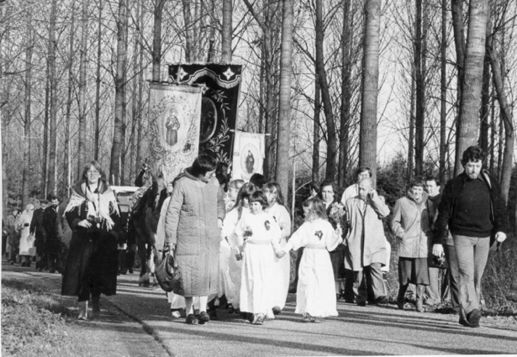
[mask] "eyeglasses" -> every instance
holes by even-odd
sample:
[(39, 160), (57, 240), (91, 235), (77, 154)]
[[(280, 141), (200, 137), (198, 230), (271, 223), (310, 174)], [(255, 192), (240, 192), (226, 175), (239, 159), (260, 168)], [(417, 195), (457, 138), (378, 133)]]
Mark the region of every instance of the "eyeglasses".
[(95, 170), (91, 170), (87, 171), (87, 174), (94, 175), (98, 175), (100, 174), (99, 171)]

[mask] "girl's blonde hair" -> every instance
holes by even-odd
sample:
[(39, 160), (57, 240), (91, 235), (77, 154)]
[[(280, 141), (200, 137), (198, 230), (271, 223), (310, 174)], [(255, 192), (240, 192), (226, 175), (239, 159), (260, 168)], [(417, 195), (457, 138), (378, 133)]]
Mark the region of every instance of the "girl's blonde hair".
[(303, 202), (303, 206), (308, 208), (309, 210), (306, 218), (311, 217), (309, 216), (314, 215), (319, 218), (326, 219), (327, 219), (327, 215), (324, 201), (317, 197), (313, 197), (308, 199)]

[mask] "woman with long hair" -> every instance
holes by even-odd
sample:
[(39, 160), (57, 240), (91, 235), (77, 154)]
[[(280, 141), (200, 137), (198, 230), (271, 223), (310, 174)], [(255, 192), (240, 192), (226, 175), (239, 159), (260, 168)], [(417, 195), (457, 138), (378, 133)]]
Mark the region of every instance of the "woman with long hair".
[(117, 259), (117, 239), (113, 232), (114, 227), (119, 217), (119, 211), (114, 193), (106, 181), (104, 173), (97, 161), (92, 161), (85, 165), (80, 181), (72, 189), (72, 193), (65, 211), (66, 218), (73, 232), (62, 281), (62, 295), (77, 296), (79, 304), (79, 319), (88, 320), (88, 300), (92, 300), (92, 310), (95, 315), (100, 312), (99, 302), (101, 293), (113, 296), (116, 292), (116, 280), (118, 264)]

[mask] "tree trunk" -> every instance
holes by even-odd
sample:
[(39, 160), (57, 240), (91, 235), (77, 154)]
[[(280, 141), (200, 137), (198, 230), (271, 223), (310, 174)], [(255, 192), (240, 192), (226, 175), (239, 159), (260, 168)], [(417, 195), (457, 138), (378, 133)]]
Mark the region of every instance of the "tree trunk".
[(415, 106), (416, 110), (415, 117), (415, 176), (421, 176), (423, 172), (424, 131), (425, 101), (425, 75), (424, 60), (425, 56), (423, 48), (423, 42), (425, 41), (422, 29), (423, 26), (422, 21), (423, 16), (422, 5), (422, 0), (416, 0), (415, 31), (415, 74), (416, 96), (416, 101)]
[(135, 163), (136, 157), (136, 150), (137, 140), (136, 135), (139, 123), (138, 120), (138, 113), (139, 109), (138, 104), (139, 73), (141, 69), (139, 65), (140, 42), (139, 35), (142, 30), (142, 1), (138, 0), (136, 10), (137, 27), (133, 34), (134, 38), (132, 64), (134, 75), (132, 80), (131, 103), (132, 106), (131, 111), (131, 118), (132, 118), (129, 149), (130, 154), (129, 159), (129, 180), (130, 182), (137, 176)]
[(57, 45), (56, 40), (56, 22), (57, 0), (52, 0), (51, 4), (50, 21), (48, 50), (49, 60), (49, 82), (50, 86), (49, 91), (49, 145), (48, 186), (48, 192), (57, 193), (57, 174), (56, 170), (57, 164), (57, 89), (56, 62), (56, 49)]
[[(451, 6), (452, 20), (454, 35), (456, 55), (457, 81), (456, 114), (456, 150), (458, 147), (460, 138), (459, 134), (460, 130), (460, 114), (462, 91), (465, 61), (465, 46), (463, 15), (463, 0), (451, 0)], [(456, 168), (456, 161), (455, 166)]]
[(79, 137), (78, 144), (77, 177), (80, 177), (83, 167), (86, 163), (87, 159), (86, 160), (87, 151), (86, 153), (87, 133), (86, 110), (86, 71), (88, 32), (88, 0), (83, 0), (82, 5), (81, 25), (82, 27), (81, 33), (80, 54), (80, 60), (78, 94), (78, 135)]
[(232, 4), (232, 0), (223, 0), (223, 11), (222, 16), (223, 14), (222, 31), (222, 63), (231, 63), (232, 59), (232, 11), (233, 13)]
[(492, 84), (491, 92), (490, 117), (491, 115), (490, 122), (491, 129), (490, 132), (490, 158), (489, 169), (494, 176), (495, 172), (495, 139), (496, 127), (495, 104), (495, 90)]
[(408, 149), (408, 166), (407, 175), (409, 181), (414, 177), (414, 170), (415, 154), (414, 156), (415, 148), (415, 96), (416, 98), (415, 89), (416, 84), (415, 75), (415, 70), (414, 65), (412, 65), (411, 80), (410, 106), (409, 117), (409, 126)]
[(486, 31), (488, 16), (488, 0), (471, 0), (469, 8), (469, 16), (468, 39), (466, 51), (465, 62), (464, 80), (462, 86), (459, 129), (456, 151), (455, 170), (456, 175), (462, 171), (461, 158), (463, 151), (469, 147), (476, 144), (478, 139), (479, 121), (479, 117), (481, 101), (481, 93), (483, 70), (483, 64), (485, 52)]
[(293, 0), (283, 0), (281, 48), (280, 81), (279, 106), (277, 157), (276, 166), (276, 180), (280, 186), (282, 194), (287, 195), (288, 191), (290, 162), (289, 158), (290, 136), (290, 111), (291, 73), (293, 18)]
[[(31, 149), (31, 105), (32, 97), (31, 93), (32, 85), (32, 68), (33, 46), (34, 46), (33, 39), (33, 34), (32, 13), (28, 10), (27, 19), (27, 42), (25, 52), (25, 94), (24, 103), (25, 107), (24, 112), (24, 143), (23, 162), (22, 185), (22, 205), (28, 202), (30, 190), (30, 183), (31, 181), (29, 177), (30, 173), (31, 157), (30, 153)], [(6, 162), (2, 162), (2, 166), (5, 167)]]
[(184, 25), (185, 37), (185, 61), (189, 64), (192, 60), (193, 53), (192, 22), (191, 17), (190, 0), (182, 0), (183, 8)]
[(326, 173), (325, 177), (326, 181), (334, 182), (336, 180), (337, 168), (337, 156), (338, 152), (336, 130), (328, 82), (325, 68), (323, 47), (324, 43), (324, 30), (322, 8), (322, 0), (316, 0), (316, 24), (315, 28), (316, 36), (315, 46), (316, 52), (316, 73), (317, 79), (320, 83), (320, 86), (327, 129), (327, 146)]
[(343, 25), (341, 41), (341, 46), (342, 56), (341, 60), (342, 64), (341, 79), (341, 99), (340, 116), (339, 149), (338, 178), (338, 187), (345, 187), (348, 168), (349, 154), (349, 138), (350, 116), (350, 108), (352, 95), (351, 82), (352, 60), (352, 43), (353, 29), (352, 23), (353, 17), (351, 13), (352, 1), (343, 1)]
[(502, 196), (506, 204), (508, 203), (509, 194), (513, 164), (513, 156), (515, 139), (512, 109), (510, 104), (508, 101), (506, 92), (504, 86), (503, 72), (502, 70), (504, 66), (499, 60), (501, 56), (492, 48), (489, 52), (490, 59), (492, 70), (494, 87), (495, 87), (500, 108), (501, 118), (504, 124), (505, 134), (505, 141), (502, 163), (500, 182)]
[(376, 181), (376, 169), (377, 165), (376, 161), (377, 139), (377, 105), (378, 85), (379, 63), (380, 11), (380, 0), (365, 0), (365, 30), (363, 42), (364, 53), (362, 75), (362, 91), (361, 114), (359, 158), (359, 166), (366, 166), (371, 169), (374, 186)]
[(440, 139), (439, 162), (439, 180), (442, 186), (446, 181), (446, 161), (447, 144), (446, 140), (447, 118), (447, 109), (446, 105), (447, 97), (447, 67), (446, 63), (447, 59), (446, 55), (447, 49), (447, 0), (442, 0), (441, 3), (442, 8), (441, 29), (440, 60), (440, 69), (441, 75), (440, 84)]
[(490, 91), (490, 61), (489, 57), (488, 48), (485, 48), (485, 55), (483, 67), (482, 92), (481, 102), (480, 125), (479, 145), (485, 153), (488, 153), (488, 142), (489, 120)]
[(320, 117), (321, 107), (320, 88), (319, 81), (315, 79), (314, 84), (315, 84), (314, 105), (313, 132), (313, 141), (312, 164), (312, 173), (311, 178), (313, 183), (318, 183), (320, 180), (319, 172), (320, 164), (320, 151), (319, 149), (321, 137), (320, 130)]
[(73, 68), (74, 50), (75, 28), (75, 7), (76, 1), (72, 0), (70, 5), (71, 17), (71, 21), (69, 45), (68, 74), (67, 94), (65, 118), (65, 133), (64, 154), (63, 169), (66, 187), (66, 191), (63, 196), (68, 197), (72, 183), (71, 176), (72, 167), (71, 166), (71, 147), (70, 143), (71, 137), (70, 133), (71, 121), (72, 91), (73, 93)]
[(119, 0), (119, 5), (117, 23), (117, 54), (116, 67), (115, 90), (115, 108), (113, 142), (111, 153), (110, 176), (110, 182), (113, 184), (120, 184), (121, 180), (121, 165), (122, 151), (124, 144), (124, 137), (126, 117), (126, 84), (127, 58), (128, 22), (128, 0)]
[(49, 62), (47, 61), (46, 69), (45, 90), (45, 105), (44, 114), (43, 131), (42, 160), (42, 170), (40, 191), (45, 198), (47, 194), (48, 182), (48, 168), (49, 138), (49, 107), (50, 97), (49, 66)]
[(163, 8), (166, 0), (157, 0), (155, 9), (154, 10), (154, 20), (153, 37), (152, 66), (152, 82), (160, 82), (161, 80), (160, 76), (161, 70), (160, 68), (161, 64), (161, 51), (162, 43), (161, 39), (162, 23)]
[(102, 0), (99, 0), (98, 13), (98, 21), (97, 44), (97, 53), (96, 76), (95, 111), (95, 128), (94, 159), (97, 160), (99, 159), (100, 144), (100, 96), (101, 76), (100, 72), (101, 68), (102, 50), (102, 7)]

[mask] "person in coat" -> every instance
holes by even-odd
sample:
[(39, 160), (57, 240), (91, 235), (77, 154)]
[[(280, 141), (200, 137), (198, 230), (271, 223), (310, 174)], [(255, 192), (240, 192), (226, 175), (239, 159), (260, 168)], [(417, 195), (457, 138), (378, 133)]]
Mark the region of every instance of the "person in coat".
[(36, 249), (37, 260), (36, 261), (36, 270), (41, 271), (48, 268), (47, 262), (46, 241), (46, 232), (44, 226), (44, 212), (47, 206), (47, 200), (41, 200), (39, 208), (35, 209), (31, 222), (30, 227), (30, 231), (35, 237), (35, 241), (34, 245)]
[(30, 224), (32, 220), (35, 207), (32, 203), (27, 204), (25, 209), (19, 216), (16, 223), (16, 228), (20, 235), (19, 246), (19, 255), (21, 259), (21, 266), (29, 267), (31, 263), (31, 257), (35, 255), (34, 250), (34, 236), (30, 232)]
[(47, 262), (46, 264), (50, 273), (55, 273), (56, 271), (61, 269), (60, 256), (63, 233), (62, 222), (61, 223), (62, 212), (59, 212), (59, 198), (54, 194), (49, 194), (48, 199), (49, 205), (45, 210), (43, 216), (43, 223), (46, 234), (46, 242), (45, 247)]
[(430, 284), (428, 262), (429, 248), (432, 237), (433, 220), (435, 212), (433, 203), (428, 199), (428, 195), (424, 191), (424, 182), (420, 180), (415, 180), (410, 185), (407, 196), (399, 199), (395, 204), (391, 221), (391, 229), (399, 240), (398, 252), (399, 260), (398, 266), (399, 276), (399, 291), (397, 300), (398, 308), (404, 309), (404, 297), (409, 284), (411, 283), (416, 285), (416, 310), (420, 312), (424, 311), (423, 306), (423, 298), (425, 287)]
[(19, 241), (19, 234), (16, 228), (16, 224), (18, 217), (20, 213), (18, 209), (13, 209), (12, 213), (7, 217), (5, 228), (7, 232), (8, 237), (7, 238), (7, 245), (6, 249), (8, 262), (11, 264), (15, 264), (18, 249)]
[(70, 199), (65, 209), (65, 215), (69, 225), (73, 232), (62, 280), (62, 295), (77, 296), (79, 305), (79, 319), (88, 320), (88, 301), (92, 299), (92, 310), (94, 315), (100, 312), (99, 298), (101, 294), (112, 295), (116, 294), (116, 281), (118, 264), (117, 257), (117, 240), (114, 229), (120, 215), (114, 193), (106, 182), (104, 173), (97, 161), (91, 161), (85, 166), (81, 176), (81, 180), (73, 187)]
[[(223, 192), (215, 175), (216, 163), (212, 157), (207, 155), (201, 155), (175, 180), (173, 192), (168, 206), (165, 221), (165, 234), (164, 251), (170, 250), (175, 256), (182, 273), (187, 318), (185, 323), (192, 324), (204, 324), (210, 320), (207, 310), (208, 295), (217, 294), (219, 267), (220, 230), (225, 214)], [(193, 297), (199, 297), (200, 305), (198, 316), (194, 315), (193, 308)]]
[(345, 257), (345, 268), (352, 270), (354, 274), (354, 284), (353, 288), (357, 305), (365, 307), (367, 298), (367, 280), (365, 274), (369, 275), (370, 287), (373, 294), (374, 303), (386, 303), (386, 289), (381, 268), (386, 261), (386, 241), (382, 219), (388, 216), (390, 211), (384, 201), (373, 188), (371, 178), (363, 178), (358, 185), (358, 195), (346, 201), (345, 208), (347, 234), (345, 239), (347, 250)]

